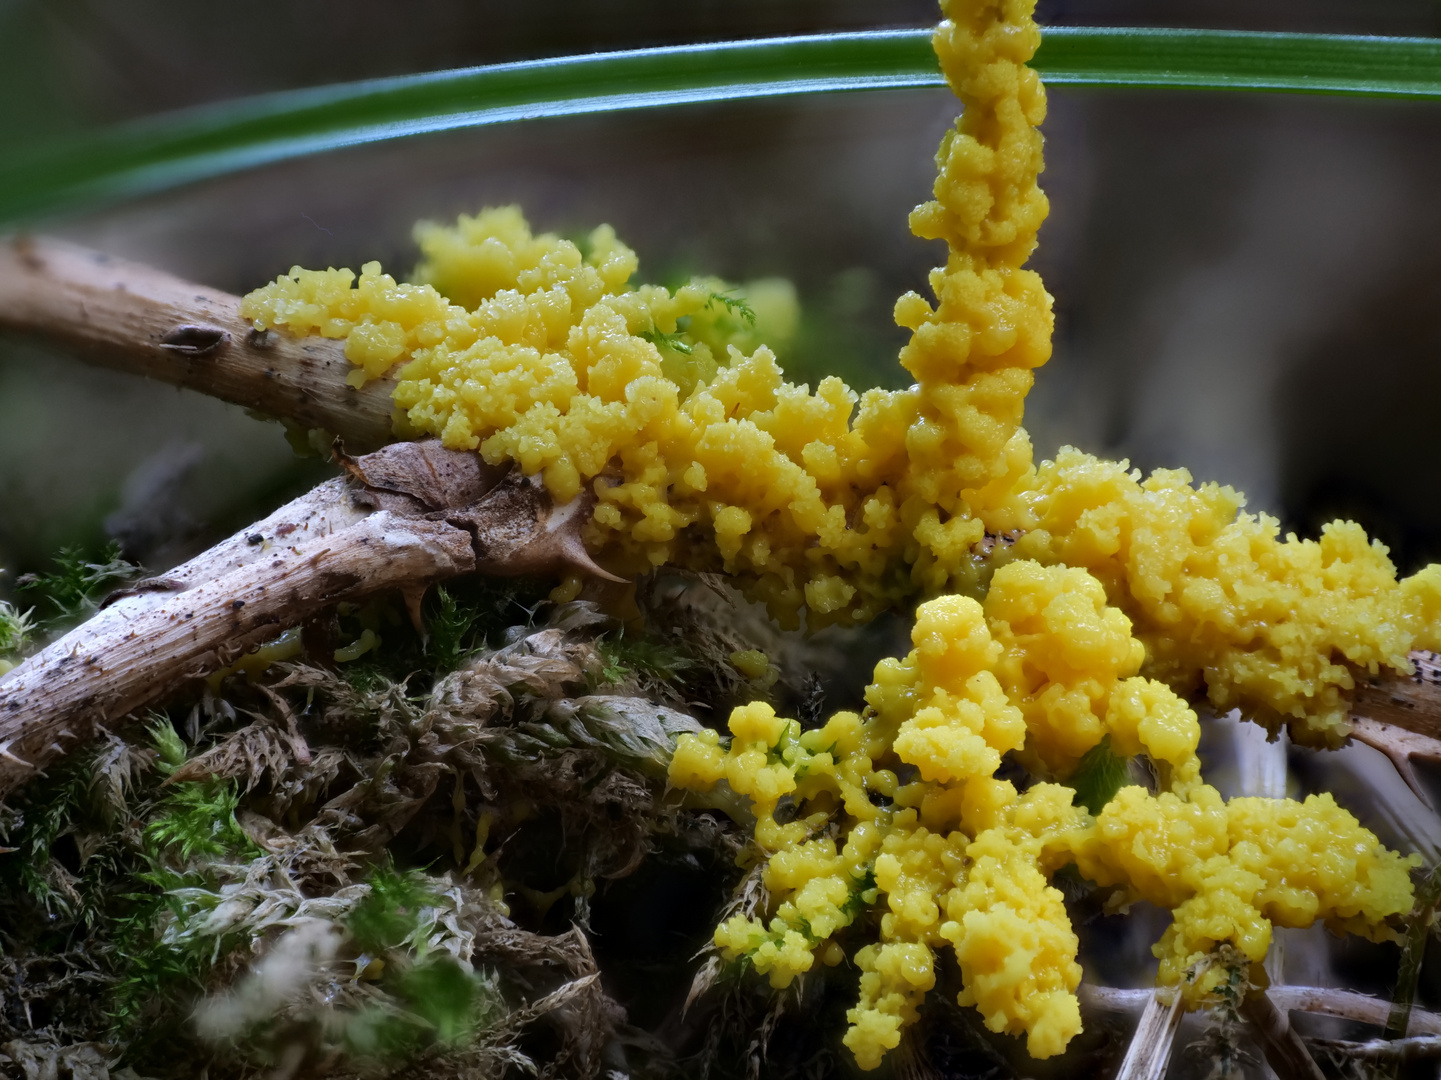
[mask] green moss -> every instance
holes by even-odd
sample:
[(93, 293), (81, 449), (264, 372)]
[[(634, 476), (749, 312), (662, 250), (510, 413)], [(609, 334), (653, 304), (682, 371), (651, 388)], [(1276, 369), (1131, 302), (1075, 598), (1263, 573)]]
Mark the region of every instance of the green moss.
[(744, 298), (730, 295), (712, 290), (709, 294), (708, 305), (718, 305), (724, 308), (729, 315), (742, 321), (750, 327), (755, 327), (757, 320), (756, 312)]
[(34, 628), (32, 611), (22, 611), (9, 603), (0, 601), (0, 656), (20, 653), (30, 642)]
[(95, 555), (80, 547), (62, 547), (52, 559), (55, 569), (51, 572), (22, 575), (16, 582), (16, 588), (50, 612), (45, 621), (47, 628), (59, 629), (89, 616), (97, 609), (97, 599), (112, 585), (136, 576), (142, 571), (139, 566), (121, 558), (121, 549), (118, 543), (110, 541)]
[(423, 942), (423, 918), (425, 909), (434, 905), (438, 897), (423, 875), (415, 871), (398, 871), (387, 863), (377, 869), (369, 879), (370, 892), (351, 912), (346, 922), (347, 927), (359, 947), (367, 953), (376, 954), (405, 945), (416, 947)]
[[(142, 830), (146, 848), (157, 860), (178, 858), (181, 863), (187, 863), (196, 857), (232, 855), (250, 858), (260, 855), (261, 851), (248, 837), (238, 823), (236, 813), (239, 803), (239, 795), (232, 781), (187, 781), (169, 786), (156, 804), (155, 812)], [(185, 762), (188, 749), (168, 720), (161, 720), (149, 728), (157, 753), (157, 766), (164, 773), (171, 774)]]
[(1098, 814), (1128, 780), (1128, 761), (1111, 752), (1109, 735), (1085, 754), (1069, 782), (1076, 790), (1076, 803), (1084, 807), (1093, 815)]
[(56, 842), (73, 828), (75, 821), (87, 810), (90, 794), (87, 771), (81, 761), (59, 767), (52, 783), (39, 791), (23, 810), (13, 829), (5, 831), (4, 840), (15, 845), (15, 861), (9, 865), (24, 892), (52, 918), (71, 918), (77, 914), (77, 895), (73, 888), (57, 888), (58, 883), (69, 878), (69, 874), (55, 864), (53, 855)]
[(693, 347), (685, 341), (685, 336), (683, 332), (666, 333), (656, 330), (640, 331), (636, 336), (651, 343), (659, 349), (665, 349), (685, 355), (692, 355)]
[(681, 672), (693, 666), (694, 662), (679, 647), (647, 636), (627, 634), (623, 631), (599, 638), (597, 644), (603, 660), (603, 667), (600, 679), (606, 685), (615, 685), (633, 673), (642, 673), (666, 681), (672, 680)]
[(355, 1015), (346, 1026), (345, 1039), (349, 1052), (359, 1058), (386, 1060), (413, 1056), (424, 1050), (453, 1048), (472, 1042), (480, 1032), (506, 1013), (503, 1000), (493, 981), (476, 972), (468, 971), (449, 955), (439, 955), (409, 966), (382, 985), (394, 1002), (370, 1007)]
[(503, 579), (475, 577), (437, 586), (427, 598), (423, 611), (427, 637), (423, 649), (424, 660), (437, 676), (456, 670), (473, 653), (499, 642), (492, 639), (517, 623), (527, 620), (544, 601), (554, 582), (525, 578)]

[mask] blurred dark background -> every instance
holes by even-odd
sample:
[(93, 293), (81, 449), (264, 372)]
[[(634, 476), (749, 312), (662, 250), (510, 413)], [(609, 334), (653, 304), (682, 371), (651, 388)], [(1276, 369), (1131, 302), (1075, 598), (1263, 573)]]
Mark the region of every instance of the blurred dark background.
[[(1431, 410), (1441, 388), (1441, 210), (1432, 194), (1441, 159), (1441, 106), (1328, 97), (1052, 90), (1045, 183), (1054, 207), (1036, 261), (1058, 303), (1056, 358), (1040, 374), (1027, 418), (1040, 456), (1068, 442), (1149, 468), (1179, 465), (1249, 492), (1251, 505), (1308, 534), (1334, 515), (1354, 516), (1389, 544), (1404, 569), (1441, 556), (1441, 512), (1424, 479), (1441, 443)], [(898, 385), (893, 298), (923, 284), (940, 251), (909, 236), (905, 213), (929, 194), (934, 148), (956, 105), (940, 91), (875, 93), (532, 122), (341, 151), (39, 224), (37, 228), (241, 293), (298, 264), (355, 266), (372, 257), (401, 274), (413, 263), (412, 222), (518, 201), (537, 228), (576, 233), (607, 221), (641, 254), (641, 278), (668, 282), (701, 271), (741, 280), (778, 274), (796, 282), (804, 312), (800, 336), (783, 359), (799, 378), (837, 372), (859, 385)], [(122, 119), (274, 89), (585, 51), (841, 29), (920, 26), (935, 18), (929, 2), (730, 0), (509, 3), (442, 0), (197, 4), (166, 0), (0, 0), (0, 154)], [(0, 567), (35, 570), (58, 545), (115, 536), (155, 569), (179, 559), (325, 472), (293, 456), (278, 427), (192, 394), (87, 368), (32, 343), (0, 339)], [(1042, 0), (1039, 18), (1050, 24), (1168, 25), (1422, 35), (1441, 33), (1438, 0)]]

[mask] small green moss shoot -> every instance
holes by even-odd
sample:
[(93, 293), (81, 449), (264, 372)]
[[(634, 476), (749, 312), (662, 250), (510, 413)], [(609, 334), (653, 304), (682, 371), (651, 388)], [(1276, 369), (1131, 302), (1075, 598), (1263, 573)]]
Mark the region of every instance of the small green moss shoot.
[(672, 351), (684, 355), (692, 355), (693, 347), (685, 341), (685, 335), (681, 331), (667, 333), (652, 329), (638, 333), (637, 336), (653, 344), (658, 348)]
[(3, 839), (16, 845), (18, 885), (52, 918), (72, 918), (78, 914), (79, 893), (72, 887), (58, 887), (62, 882), (69, 884), (70, 875), (55, 864), (54, 853), (57, 841), (72, 829), (75, 821), (87, 811), (90, 793), (87, 771), (80, 761), (57, 770), (56, 782), (45, 789), (40, 797), (25, 808), (14, 837), (7, 835)]
[(757, 318), (755, 311), (744, 298), (712, 290), (709, 294), (708, 305), (720, 305), (731, 315), (743, 321), (750, 327), (755, 327)]
[(359, 947), (367, 953), (377, 954), (406, 945), (416, 949), (424, 946), (424, 911), (438, 902), (438, 897), (422, 875), (415, 871), (398, 871), (388, 862), (375, 869), (368, 882), (371, 890), (350, 913), (345, 925)]
[(34, 631), (33, 610), (21, 610), (7, 602), (0, 601), (0, 657), (19, 654), (29, 645)]
[[(242, 944), (240, 935), (164, 934), (167, 914), (176, 926), (192, 925), (219, 901), (207, 863), (218, 858), (249, 861), (262, 853), (241, 828), (235, 815), (240, 801), (233, 781), (181, 781), (162, 788), (142, 827), (139, 855), (143, 865), (134, 872), (135, 879), (151, 891), (129, 893), (122, 897), (122, 909), (113, 923), (113, 939), (121, 964), (121, 976), (112, 992), (112, 1014), (116, 1032), (127, 1031), (158, 1002), (173, 1001), (178, 994), (200, 991), (206, 974), (219, 958)], [(190, 749), (167, 718), (156, 716), (147, 729), (155, 752), (157, 773), (168, 777), (186, 762)]]
[(674, 680), (678, 674), (694, 666), (694, 661), (675, 645), (650, 637), (621, 632), (602, 636), (597, 642), (603, 663), (599, 681), (605, 686), (614, 686), (633, 674), (645, 675), (666, 682)]
[(457, 670), (472, 653), (499, 644), (497, 635), (516, 624), (518, 617), (531, 618), (555, 583), (526, 578), (503, 579), (478, 578), (452, 582), (435, 588), (425, 604), (424, 616), (428, 638), (424, 649), (427, 660), (437, 675)]
[(482, 1029), (504, 1013), (504, 1003), (494, 982), (480, 973), (469, 971), (447, 953), (427, 953), (427, 937), (434, 923), (430, 911), (440, 900), (428, 880), (416, 870), (399, 871), (388, 861), (377, 867), (368, 880), (370, 891), (350, 913), (344, 925), (364, 955), (386, 959), (382, 988), (401, 1006), (399, 1010), (381, 1005), (366, 1008), (348, 1022), (344, 1039), (353, 1055), (383, 1059), (408, 1056), (431, 1046), (449, 1047), (469, 1043)]
[(1069, 783), (1077, 791), (1076, 802), (1094, 815), (1099, 813), (1128, 781), (1128, 761), (1111, 752), (1109, 735), (1084, 755)]
[(48, 611), (43, 625), (49, 630), (64, 628), (93, 614), (102, 595), (110, 586), (138, 576), (142, 568), (122, 558), (121, 546), (112, 540), (96, 555), (80, 547), (61, 548), (53, 558), (54, 569), (50, 572), (26, 574), (17, 579), (16, 588)]

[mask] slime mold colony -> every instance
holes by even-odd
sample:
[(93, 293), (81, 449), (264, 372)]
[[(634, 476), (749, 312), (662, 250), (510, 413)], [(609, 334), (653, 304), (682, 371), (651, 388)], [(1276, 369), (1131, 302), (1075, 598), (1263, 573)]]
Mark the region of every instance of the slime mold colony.
[[(1353, 523), (1332, 523), (1317, 542), (1279, 537), (1275, 520), (1243, 513), (1236, 492), (1165, 470), (1148, 477), (1069, 448), (1037, 467), (1021, 416), (1034, 371), (1051, 356), (1051, 298), (1026, 264), (1048, 205), (1038, 186), (1046, 92), (1027, 63), (1041, 40), (1029, 0), (946, 0), (935, 49), (965, 112), (939, 148), (935, 197), (911, 215), (917, 237), (947, 242), (946, 264), (931, 273), (934, 304), (911, 292), (896, 302), (896, 321), (913, 332), (899, 359), (915, 382), (906, 390), (855, 392), (833, 377), (810, 389), (787, 383), (752, 314), (710, 280), (676, 289), (630, 285), (638, 259), (606, 226), (592, 233), (587, 250), (550, 235), (534, 236), (514, 208), (417, 228), (424, 259), (410, 285), (380, 271), (295, 271), (247, 297), (243, 311), (259, 327), (345, 338), (354, 382), (393, 377), (398, 427), (539, 475), (556, 501), (594, 496), (585, 542), (605, 567), (633, 575), (666, 564), (724, 572), (784, 624), (858, 623), (920, 599), (909, 656), (877, 665), (864, 714), (842, 712), (810, 732), (758, 702), (733, 712), (728, 745), (717, 731), (681, 737), (669, 772), (673, 785), (703, 792), (722, 782), (750, 800), (771, 908), (762, 917), (732, 916), (714, 939), (727, 959), (745, 957), (777, 987), (846, 955), (836, 935), (874, 907), (879, 940), (855, 950), (861, 990), (844, 1040), (863, 1068), (876, 1067), (935, 982), (937, 950), (952, 949), (965, 981), (961, 996), (993, 1030), (1025, 1035), (1034, 1057), (1056, 1055), (1079, 1030), (1077, 940), (1050, 875), (1070, 863), (1087, 879), (1173, 911), (1173, 923), (1157, 946), (1161, 978), (1199, 1005), (1225, 975), (1207, 959), (1226, 942), (1255, 964), (1265, 956), (1273, 926), (1327, 925), (1380, 939), (1412, 905), (1411, 860), (1386, 850), (1327, 794), (1294, 801), (1222, 797), (1199, 776), (1199, 720), (1184, 699), (1197, 693), (1314, 746), (1343, 740), (1353, 669), (1409, 671), (1409, 650), (1441, 647), (1441, 566), (1399, 582), (1385, 551)], [(1103, 739), (1116, 755), (1146, 754), (1160, 773), (1157, 793), (1129, 786), (1092, 813), (1065, 782)], [(1023, 792), (994, 775), (1009, 752), (1038, 780)], [(985, 561), (973, 553), (989, 532), (1019, 537)]]

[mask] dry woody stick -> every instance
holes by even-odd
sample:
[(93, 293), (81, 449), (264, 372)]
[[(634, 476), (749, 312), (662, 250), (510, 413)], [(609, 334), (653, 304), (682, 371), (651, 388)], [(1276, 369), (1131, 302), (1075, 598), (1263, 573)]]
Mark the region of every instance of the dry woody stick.
[(512, 471), (487, 469), (475, 454), (447, 451), (430, 442), (396, 444), (358, 459), (342, 458), (353, 479), (333, 479), (164, 576), (122, 591), (99, 614), (11, 671), (0, 685), (0, 798), (103, 727), (196, 679), (230, 665), (240, 656), (334, 604), (392, 589), (401, 591), (418, 622), (420, 595), (435, 581), (474, 571), (500, 576), (569, 571), (610, 578), (586, 554), (577, 531), (588, 515), (584, 499), (555, 508), (544, 489)]
[(1181, 995), (1174, 992), (1170, 1004), (1162, 1002), (1156, 991), (1146, 991), (1147, 999), (1136, 1031), (1116, 1076), (1116, 1080), (1160, 1080), (1166, 1073), (1177, 1031), (1184, 1013)]
[(287, 629), (334, 603), (360, 598), (385, 589), (410, 587), (472, 570), (475, 563), (469, 534), (446, 523), (407, 519), (383, 510), (335, 533), (318, 532), (301, 543), (261, 544), (255, 561), (178, 591), (149, 591), (124, 597), (8, 674), (0, 688), (0, 797), (9, 792), (77, 744), (93, 738), (101, 727), (161, 698), (187, 681), (220, 669)]
[[(1390, 1001), (1353, 991), (1338, 988), (1285, 985), (1273, 985), (1266, 991), (1272, 1001), (1282, 1012), (1304, 1012), (1337, 1017), (1382, 1027), (1386, 1025), (1392, 1006)], [(1111, 1012), (1134, 1014), (1144, 1009), (1154, 996), (1154, 991), (1147, 989), (1122, 989), (1083, 983), (1078, 992), (1081, 1002), (1089, 1008)], [(1441, 1036), (1441, 1014), (1412, 1009), (1407, 1030), (1409, 1036)]]
[(89, 363), (155, 378), (311, 428), (324, 428), (358, 449), (374, 449), (393, 439), (389, 382), (380, 380), (358, 390), (344, 381), (352, 367), (344, 357), (344, 342), (315, 337), (298, 339), (272, 332), (256, 332), (239, 313), (240, 298), (150, 268), (54, 239), (23, 236), (0, 242), (0, 328), (39, 337), (71, 349)]

